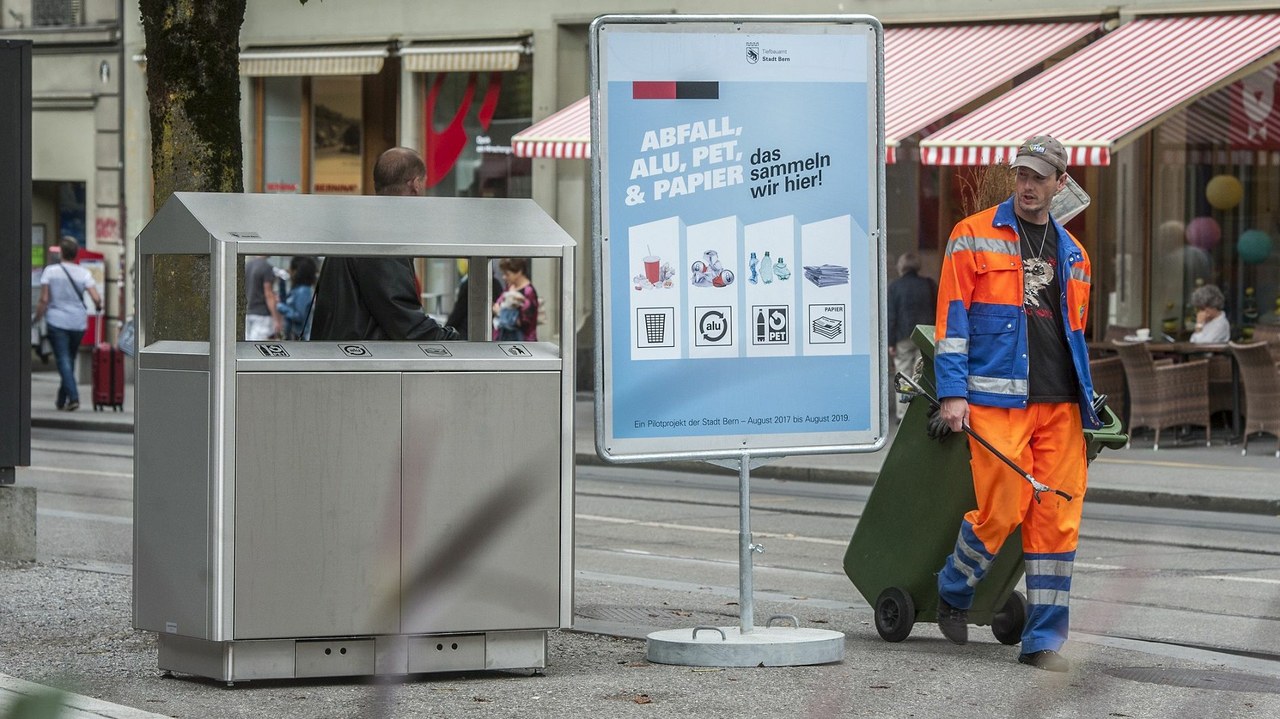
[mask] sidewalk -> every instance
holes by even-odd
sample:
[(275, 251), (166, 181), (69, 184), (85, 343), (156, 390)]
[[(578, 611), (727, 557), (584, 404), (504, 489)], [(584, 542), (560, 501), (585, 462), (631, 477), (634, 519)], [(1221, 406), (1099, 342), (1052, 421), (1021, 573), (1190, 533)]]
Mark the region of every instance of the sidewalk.
[[(1210, 448), (1195, 440), (1152, 451), (1150, 433), (1140, 434), (1129, 449), (1104, 450), (1090, 467), (1088, 502), (1275, 515), (1280, 513), (1280, 460), (1274, 456), (1275, 440), (1265, 436), (1256, 438), (1246, 457), (1241, 455), (1239, 444), (1230, 444), (1220, 429)], [(126, 386), (124, 411), (93, 411), (90, 386), (80, 386), (81, 408), (74, 412), (59, 411), (53, 406), (59, 381), (55, 372), (32, 373), (32, 426), (132, 433), (134, 418), (134, 386)], [(892, 441), (885, 448), (873, 453), (796, 456), (777, 459), (752, 470), (752, 476), (785, 480), (869, 485), (875, 481)], [(578, 465), (603, 465), (594, 448), (594, 408), (591, 396), (579, 394), (576, 404), (575, 442)], [(674, 471), (724, 473), (729, 470), (703, 462), (669, 462), (651, 465)]]
[(28, 702), (25, 708), (30, 712), (14, 716), (18, 719), (28, 716), (50, 716), (46, 713), (40, 713), (35, 707), (46, 707), (56, 700), (63, 705), (57, 719), (156, 719), (166, 716), (124, 706), (86, 696), (57, 691), (45, 686), (0, 673), (0, 716), (8, 716), (18, 702)]

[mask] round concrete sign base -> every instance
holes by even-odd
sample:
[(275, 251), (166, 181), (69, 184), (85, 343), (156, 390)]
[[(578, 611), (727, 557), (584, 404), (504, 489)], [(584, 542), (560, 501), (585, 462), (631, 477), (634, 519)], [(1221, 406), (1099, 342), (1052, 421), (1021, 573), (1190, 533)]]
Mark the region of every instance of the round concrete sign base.
[(674, 665), (720, 667), (775, 666), (796, 666), (832, 663), (842, 661), (844, 654), (844, 634), (830, 630), (787, 627), (756, 627), (744, 634), (739, 627), (719, 627), (704, 626), (691, 629), (677, 629), (654, 632), (647, 636), (647, 659), (651, 662)]

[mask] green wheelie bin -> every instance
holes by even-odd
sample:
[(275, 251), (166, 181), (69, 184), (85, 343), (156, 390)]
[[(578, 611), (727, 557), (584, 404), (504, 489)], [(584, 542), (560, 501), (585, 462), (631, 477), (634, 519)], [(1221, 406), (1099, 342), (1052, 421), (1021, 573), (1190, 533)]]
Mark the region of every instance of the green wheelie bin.
[[(970, 466), (970, 450), (967, 436), (956, 432), (937, 442), (926, 434), (931, 405), (927, 398), (919, 395), (910, 401), (844, 557), (844, 571), (873, 609), (876, 629), (884, 641), (897, 642), (907, 639), (916, 621), (937, 621), (937, 572), (953, 549), (964, 513), (976, 506)], [(1026, 597), (1015, 589), (1024, 572), (1020, 529), (1006, 541), (977, 590), (968, 615), (970, 624), (989, 625), (996, 639), (1008, 645), (1020, 643), (1027, 610)], [(1118, 418), (1109, 408), (1102, 409), (1103, 428), (1085, 431), (1089, 461), (1103, 448), (1119, 449), (1127, 443)], [(935, 395), (933, 326), (916, 326), (912, 337), (922, 354), (920, 377), (914, 378), (929, 394)], [(1010, 481), (1024, 481), (1011, 474)]]

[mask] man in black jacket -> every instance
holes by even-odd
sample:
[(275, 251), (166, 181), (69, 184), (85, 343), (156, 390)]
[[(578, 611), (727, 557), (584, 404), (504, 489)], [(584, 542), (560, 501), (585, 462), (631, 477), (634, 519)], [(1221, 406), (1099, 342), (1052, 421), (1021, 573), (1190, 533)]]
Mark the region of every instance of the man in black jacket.
[[(440, 325), (423, 312), (412, 262), (406, 257), (327, 257), (317, 283), (311, 340), (458, 340), (461, 336), (453, 328)], [(376, 194), (388, 196), (419, 196), (423, 194), (426, 173), (424, 161), (416, 151), (401, 146), (383, 152), (375, 165), (373, 173)]]
[(919, 276), (921, 261), (919, 255), (912, 250), (898, 257), (897, 268), (900, 277), (889, 284), (887, 291), (887, 338), (889, 355), (893, 359), (895, 371), (911, 377), (921, 353), (910, 338), (916, 324), (932, 325), (936, 309), (937, 285), (933, 279)]

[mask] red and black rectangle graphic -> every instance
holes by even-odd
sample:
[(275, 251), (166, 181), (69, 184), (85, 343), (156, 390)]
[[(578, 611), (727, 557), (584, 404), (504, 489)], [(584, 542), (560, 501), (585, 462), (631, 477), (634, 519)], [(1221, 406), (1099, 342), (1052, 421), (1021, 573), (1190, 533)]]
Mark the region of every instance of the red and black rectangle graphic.
[(695, 99), (719, 99), (718, 85), (717, 81), (704, 82), (700, 81), (633, 81), (633, 99), (659, 99), (672, 100)]

